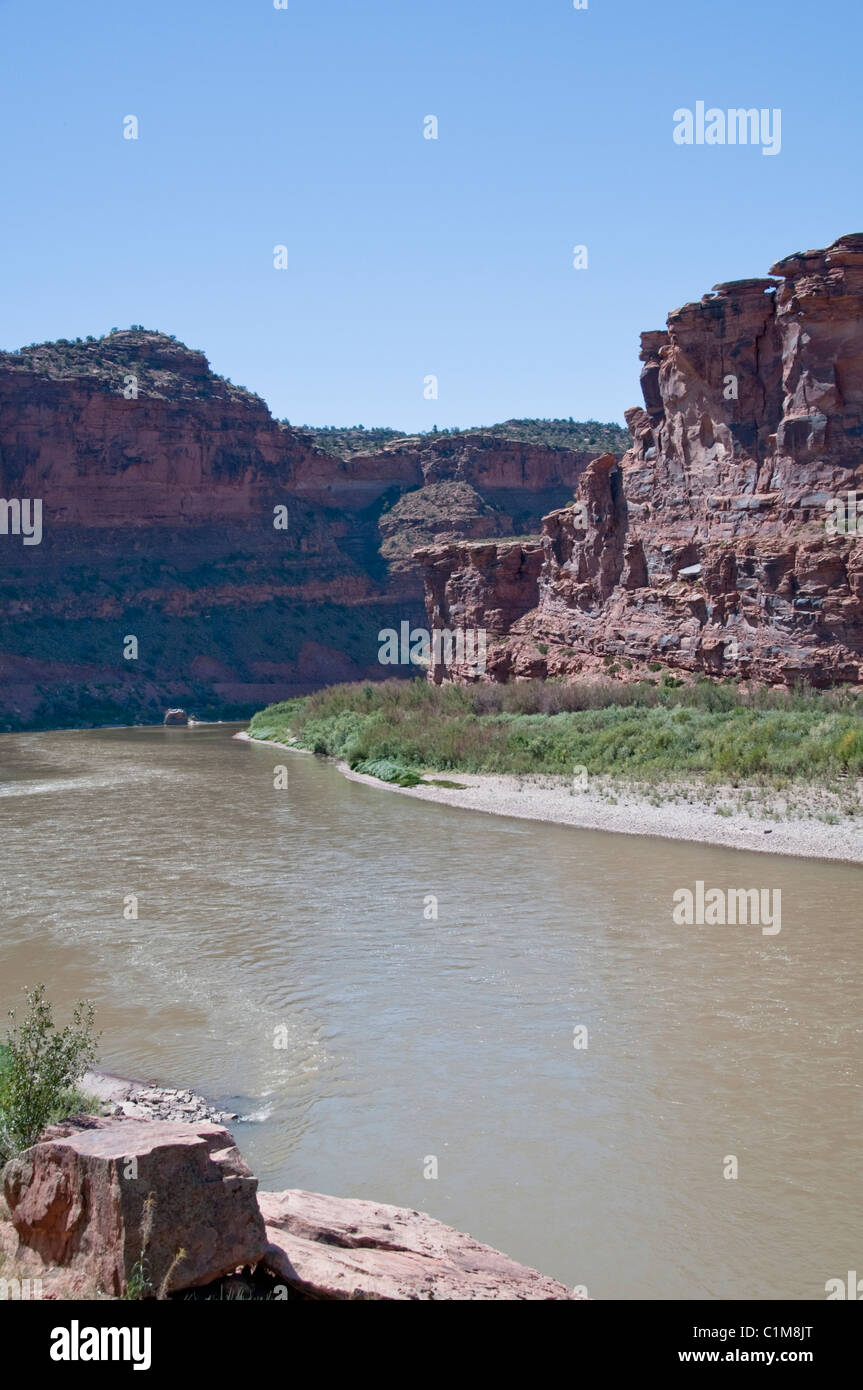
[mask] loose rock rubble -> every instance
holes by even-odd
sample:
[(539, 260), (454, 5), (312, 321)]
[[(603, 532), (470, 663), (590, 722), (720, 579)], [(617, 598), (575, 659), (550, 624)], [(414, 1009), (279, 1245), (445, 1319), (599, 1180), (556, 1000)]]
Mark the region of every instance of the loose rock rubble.
[(221, 1110), (190, 1090), (181, 1090), (149, 1084), (100, 1072), (86, 1073), (80, 1087), (85, 1093), (96, 1097), (102, 1102), (101, 1113), (106, 1116), (194, 1123), (205, 1121), (220, 1125), (235, 1121), (240, 1117), (236, 1113)]

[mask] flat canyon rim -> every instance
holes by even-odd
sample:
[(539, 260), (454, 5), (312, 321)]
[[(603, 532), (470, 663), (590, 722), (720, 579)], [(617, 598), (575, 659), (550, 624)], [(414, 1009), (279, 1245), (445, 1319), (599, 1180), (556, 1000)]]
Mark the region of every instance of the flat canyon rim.
[[(859, 1101), (860, 997), (859, 871), (850, 865), (466, 813), (349, 780), (315, 757), (288, 759), (288, 787), (273, 787), (274, 750), (234, 740), (235, 725), (8, 735), (0, 738), (4, 859), (0, 970), (6, 1007), (24, 984), (43, 978), (61, 1016), (82, 995), (96, 1001), (103, 1066), (194, 1090), (250, 1120), (231, 1126), (263, 1188), (300, 1187), (422, 1209), (597, 1298), (824, 1298), (825, 1279), (858, 1265), (854, 1248), (863, 1213), (856, 1172)], [(782, 934), (673, 924), (672, 894), (699, 881), (782, 889)], [(721, 1165), (727, 1154), (739, 1156), (739, 1179), (726, 1182)], [(123, 897), (138, 894), (139, 920), (123, 920)], [(424, 920), (424, 897), (437, 896), (438, 920)], [(575, 1028), (587, 1028), (588, 1048), (573, 1048)], [(438, 1178), (424, 1178), (427, 1157), (436, 1156)]]

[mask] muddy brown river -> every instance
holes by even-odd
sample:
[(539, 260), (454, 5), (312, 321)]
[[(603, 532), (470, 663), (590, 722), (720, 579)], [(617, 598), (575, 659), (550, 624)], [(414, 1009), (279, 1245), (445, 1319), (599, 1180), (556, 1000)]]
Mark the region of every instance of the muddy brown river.
[[(62, 1019), (79, 996), (96, 1001), (104, 1067), (195, 1089), (243, 1115), (233, 1130), (264, 1187), (296, 1186), (417, 1207), (598, 1298), (824, 1299), (826, 1281), (863, 1267), (863, 1185), (860, 1180), (863, 938), (863, 874), (857, 867), (559, 827), (447, 808), (347, 781), (329, 763), (231, 740), (236, 726), (8, 735), (0, 736), (0, 1006), (5, 1014), (23, 985), (44, 981)], [(757, 926), (677, 925), (672, 894), (701, 882), (709, 887), (781, 890), (781, 932), (767, 935)], [(273, 786), (278, 764), (288, 767), (287, 787)]]

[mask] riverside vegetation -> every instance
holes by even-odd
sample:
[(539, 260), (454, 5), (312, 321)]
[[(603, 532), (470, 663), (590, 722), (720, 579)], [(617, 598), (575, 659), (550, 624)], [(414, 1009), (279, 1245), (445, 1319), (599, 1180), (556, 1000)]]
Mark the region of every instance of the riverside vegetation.
[(255, 715), (248, 730), (253, 738), (280, 742), (346, 761), (353, 770), (404, 786), (418, 785), (426, 772), (571, 775), (574, 766), (593, 776), (655, 784), (686, 781), (737, 786), (744, 782), (765, 787), (831, 787), (837, 780), (850, 783), (863, 775), (863, 694), (848, 687), (831, 690), (752, 688), (704, 680), (686, 685), (667, 672), (654, 683), (531, 681), (470, 686), (433, 685), (424, 680), (345, 684), (271, 706)]
[(76, 1084), (93, 1063), (98, 1039), (93, 1033), (94, 1011), (92, 1004), (78, 1003), (73, 1012), (72, 1021), (60, 1030), (54, 1022), (52, 1004), (46, 999), (44, 984), (26, 991), (27, 1012), (19, 1024), (15, 1025), (15, 1010), (9, 1010), (13, 1025), (8, 1031), (5, 1044), (0, 1046), (0, 1167), (17, 1153), (35, 1143), (45, 1126), (79, 1112), (94, 1110), (99, 1103), (78, 1089)]

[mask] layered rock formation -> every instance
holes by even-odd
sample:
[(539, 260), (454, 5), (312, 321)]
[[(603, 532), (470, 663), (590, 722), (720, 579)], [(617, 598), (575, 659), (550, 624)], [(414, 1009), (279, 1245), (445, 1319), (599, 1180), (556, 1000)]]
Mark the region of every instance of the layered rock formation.
[[(513, 663), (507, 635), (518, 630), (518, 623), (535, 608), (538, 598), (538, 584), (544, 561), (544, 548), (539, 536), (522, 540), (510, 538), (498, 541), (450, 542), (417, 550), (416, 559), (424, 568), (427, 620), (430, 631), (483, 631), (487, 633), (486, 676), (495, 679), (508, 679)], [(458, 654), (451, 652), (446, 659), (429, 664), (428, 678), (437, 684), (446, 679), (468, 681), (476, 678), (474, 663), (458, 659)], [(518, 674), (528, 674), (522, 661)]]
[[(567, 500), (590, 454), (480, 432), (397, 439), (375, 452), (338, 457), (317, 446), (309, 435), (273, 419), (261, 399), (211, 373), (204, 355), (162, 334), (131, 330), (88, 342), (47, 344), (0, 355), (0, 498), (0, 560), (4, 601), (0, 615), (0, 728), (160, 720), (166, 705), (181, 705), (197, 717), (240, 717), (266, 703), (337, 681), (394, 674), (377, 662), (379, 630), (423, 621), (422, 583), (411, 552), (439, 538), (491, 536), (538, 528), (543, 513)], [(41, 503), (41, 540), (27, 544), (14, 507)]]
[(185, 1124), (78, 1116), (52, 1129), (3, 1169), (3, 1191), (10, 1218), (9, 1226), (0, 1218), (0, 1253), (7, 1278), (39, 1280), (43, 1297), (91, 1297), (124, 1294), (136, 1280), (142, 1297), (155, 1297), (208, 1286), (247, 1269), (267, 1278), (272, 1296), (334, 1300), (569, 1300), (579, 1297), (562, 1285), (418, 1211), (296, 1190), (255, 1195), (257, 1186), (227, 1130), (210, 1123)]
[(611, 667), (622, 678), (639, 678), (658, 662), (686, 674), (705, 673), (783, 683), (803, 680), (818, 685), (863, 681), (863, 518), (856, 524), (855, 492), (863, 493), (863, 235), (849, 235), (825, 249), (788, 256), (771, 267), (770, 278), (727, 283), (669, 315), (667, 330), (643, 334), (641, 354), (644, 407), (626, 412), (634, 443), (621, 461), (603, 454), (582, 475), (574, 506), (552, 511), (543, 521), (541, 569), (534, 555), (519, 561), (512, 546), (439, 545), (423, 550), (428, 614), (443, 628), (475, 622), (490, 632), (486, 678), (572, 674)]

